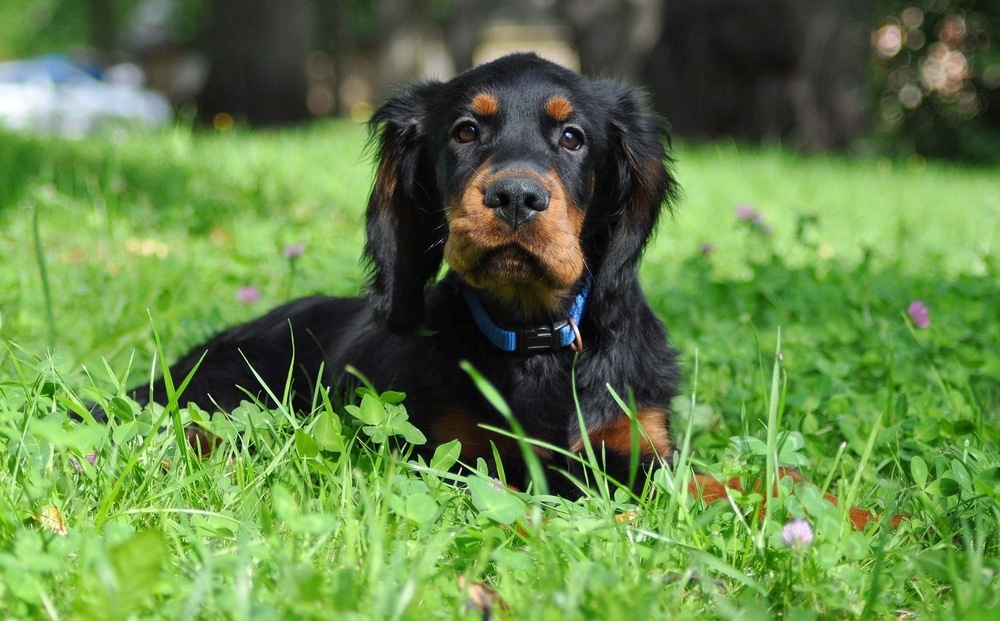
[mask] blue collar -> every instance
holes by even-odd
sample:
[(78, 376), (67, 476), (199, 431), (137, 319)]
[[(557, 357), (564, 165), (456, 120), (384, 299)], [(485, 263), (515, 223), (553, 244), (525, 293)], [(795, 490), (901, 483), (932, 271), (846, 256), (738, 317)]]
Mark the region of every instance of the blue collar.
[(457, 277), (453, 279), (456, 283), (481, 333), (495, 346), (502, 351), (529, 354), (558, 350), (568, 346), (575, 345), (574, 349), (578, 351), (582, 348), (578, 325), (582, 317), (592, 280), (588, 276), (581, 291), (576, 296), (570, 308), (566, 319), (543, 324), (527, 325), (511, 328), (499, 326), (487, 312), (479, 299), (470, 287), (459, 281)]

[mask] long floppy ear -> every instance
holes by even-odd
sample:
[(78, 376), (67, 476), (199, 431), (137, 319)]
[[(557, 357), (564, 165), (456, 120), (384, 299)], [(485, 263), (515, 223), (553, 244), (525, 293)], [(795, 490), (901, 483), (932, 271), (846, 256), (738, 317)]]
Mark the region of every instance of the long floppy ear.
[(430, 143), (427, 125), (430, 103), (441, 83), (434, 82), (408, 87), (377, 109), (369, 123), (369, 138), (377, 159), (377, 170), (366, 213), (366, 238), (365, 255), (370, 264), (369, 297), (374, 306), (377, 318), (393, 333), (412, 333), (422, 325), (424, 318), (424, 290), (429, 280), (436, 275), (442, 261), (444, 227), (429, 153)]
[(610, 92), (612, 113), (608, 120), (608, 159), (598, 180), (597, 200), (607, 206), (600, 225), (601, 235), (596, 241), (598, 252), (593, 293), (596, 305), (615, 298), (627, 288), (636, 284), (639, 259), (654, 231), (664, 206), (669, 208), (679, 189), (668, 167), (672, 162), (666, 151), (669, 141), (663, 121), (651, 112), (643, 97), (635, 91), (621, 85), (605, 83)]

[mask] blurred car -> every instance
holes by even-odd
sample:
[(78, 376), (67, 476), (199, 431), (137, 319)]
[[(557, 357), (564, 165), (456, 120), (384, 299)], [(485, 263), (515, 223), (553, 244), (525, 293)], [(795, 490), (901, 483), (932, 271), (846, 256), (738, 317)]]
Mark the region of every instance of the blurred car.
[(118, 79), (106, 80), (96, 71), (89, 71), (61, 56), (47, 56), (28, 60), (0, 63), (0, 128), (67, 137), (81, 137), (114, 130), (139, 126), (154, 127), (169, 123), (173, 117), (173, 110), (165, 97), (153, 91), (141, 88), (141, 70), (131, 65), (111, 69), (109, 75), (117, 75)]

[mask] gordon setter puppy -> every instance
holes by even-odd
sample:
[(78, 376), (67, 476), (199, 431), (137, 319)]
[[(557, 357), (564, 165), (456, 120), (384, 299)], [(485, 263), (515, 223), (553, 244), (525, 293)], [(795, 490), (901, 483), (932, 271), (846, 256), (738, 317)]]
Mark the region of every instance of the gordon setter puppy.
[[(643, 471), (672, 453), (667, 410), (678, 389), (679, 371), (664, 328), (647, 303), (637, 280), (637, 263), (676, 184), (667, 168), (662, 125), (633, 90), (612, 82), (588, 79), (532, 54), (514, 54), (475, 68), (449, 81), (420, 83), (398, 93), (374, 113), (369, 127), (379, 163), (366, 214), (370, 284), (365, 298), (310, 297), (290, 302), (253, 321), (227, 330), (193, 349), (168, 370), (173, 379), (184, 378), (201, 361), (181, 400), (211, 411), (229, 411), (253, 395), (270, 404), (261, 381), (280, 395), (291, 370), (295, 406), (308, 410), (317, 381), (335, 387), (350, 364), (378, 388), (404, 391), (411, 421), (427, 435), (430, 447), (458, 438), (463, 462), (492, 457), (495, 444), (511, 484), (520, 485), (526, 472), (515, 440), (481, 429), (482, 424), (506, 429), (504, 419), (486, 400), (459, 363), (466, 360), (501, 393), (528, 437), (577, 453), (584, 449), (573, 388), (595, 453), (605, 455), (608, 475), (626, 481), (635, 437)], [(139, 404), (167, 399), (162, 379), (132, 392)], [(625, 399), (633, 398), (644, 432), (633, 434), (633, 424), (607, 387)], [(580, 472), (571, 459), (538, 448), (540, 461), (570, 472)], [(550, 475), (550, 490), (570, 496), (579, 492), (565, 477)], [(434, 284), (444, 260), (448, 272)]]
[[(461, 441), (462, 461), (492, 460), (494, 446), (510, 482), (519, 486), (528, 475), (516, 441), (481, 426), (508, 427), (459, 364), (466, 360), (498, 390), (529, 437), (576, 455), (584, 452), (585, 432), (607, 475), (640, 488), (649, 469), (673, 454), (667, 419), (671, 400), (678, 393), (679, 371), (663, 325), (650, 308), (636, 278), (640, 256), (677, 187), (668, 167), (663, 126), (634, 91), (614, 82), (588, 79), (531, 54), (514, 54), (478, 67), (447, 82), (427, 82), (403, 90), (377, 110), (369, 124), (379, 163), (366, 214), (370, 285), (365, 298), (310, 297), (286, 304), (253, 321), (224, 332), (195, 348), (169, 369), (172, 378), (183, 378), (201, 361), (181, 400), (209, 410), (231, 410), (251, 394), (269, 403), (261, 382), (281, 392), (291, 371), (291, 387), (297, 407), (308, 410), (317, 381), (335, 387), (350, 364), (378, 388), (403, 391), (411, 419), (429, 439), (426, 451), (455, 438)], [(558, 452), (535, 448), (553, 492), (573, 497), (581, 492), (560, 470), (582, 479), (580, 464)], [(166, 399), (163, 380), (133, 393), (140, 403)], [(699, 478), (700, 490), (708, 500), (725, 495), (722, 483)], [(623, 411), (609, 387), (636, 407), (634, 420)], [(445, 261), (447, 274), (433, 285)], [(586, 428), (581, 432), (577, 402)]]

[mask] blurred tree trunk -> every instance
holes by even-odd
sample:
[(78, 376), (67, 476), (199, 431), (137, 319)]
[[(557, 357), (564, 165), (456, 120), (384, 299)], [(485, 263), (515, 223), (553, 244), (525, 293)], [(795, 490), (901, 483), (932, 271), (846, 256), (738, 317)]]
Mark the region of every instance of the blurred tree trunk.
[(210, 66), (209, 75), (204, 88), (198, 99), (199, 116), (210, 121), (217, 113), (225, 113), (258, 125), (285, 124), (309, 118), (306, 102), (307, 90), (306, 59), (313, 46), (315, 31), (314, 4), (309, 0), (209, 0), (210, 14), (203, 39)]
[(378, 31), (382, 36), (376, 49), (377, 59), (377, 71), (373, 78), (374, 101), (383, 101), (399, 87), (415, 79), (419, 74), (420, 48), (426, 23), (424, 2), (420, 0), (383, 0), (377, 3), (378, 11)]
[(348, 27), (348, 9), (346, 0), (334, 0), (330, 3), (330, 21), (329, 26), (330, 42), (328, 46), (333, 60), (335, 69), (333, 87), (333, 94), (337, 114), (345, 114), (349, 111), (344, 107), (343, 92), (346, 77), (348, 72), (347, 67), (354, 51)]
[(483, 27), (486, 23), (484, 16), (488, 14), (487, 5), (483, 0), (458, 0), (455, 4), (451, 17), (444, 26), (444, 36), (452, 62), (457, 72), (461, 72), (472, 68), (475, 50), (480, 41)]
[(800, 6), (798, 19), (804, 34), (804, 44), (789, 86), (795, 117), (795, 123), (792, 137), (797, 146), (809, 151), (829, 150), (846, 147), (869, 127), (872, 121), (867, 110), (866, 66), (870, 55), (870, 33), (876, 21), (875, 4), (862, 0), (813, 0)]
[(114, 0), (87, 0), (87, 8), (89, 15), (89, 25), (90, 29), (89, 38), (90, 44), (100, 53), (106, 55), (112, 51), (116, 43), (118, 23), (118, 15)]
[(615, 78), (633, 81), (638, 80), (642, 76), (643, 61), (656, 42), (662, 20), (664, 0), (559, 0), (556, 6), (559, 16), (570, 26), (580, 59), (581, 71), (588, 76)]
[(666, 116), (677, 134), (698, 138), (732, 136), (752, 142), (786, 140), (805, 150), (821, 150), (845, 147), (865, 129), (869, 120), (864, 112), (865, 86), (864, 64), (868, 54), (868, 34), (875, 15), (871, 5), (862, 0), (670, 0), (666, 6), (661, 37), (649, 58), (646, 73), (659, 111)]
[(317, 77), (328, 86), (332, 92), (333, 106), (330, 112), (343, 115), (349, 112), (343, 99), (344, 83), (349, 72), (348, 68), (355, 56), (356, 52), (349, 26), (350, 11), (347, 0), (313, 0), (316, 8), (319, 27), (316, 34), (316, 48), (327, 53), (333, 65), (332, 79), (325, 76), (307, 76), (312, 80)]
[[(374, 50), (376, 63), (372, 86), (372, 101), (380, 102), (406, 84), (421, 80), (448, 78), (456, 71), (452, 53), (447, 46), (447, 36), (440, 24), (444, 21), (435, 15), (435, 5), (425, 0), (381, 0), (377, 3), (379, 44)], [(473, 48), (462, 48), (469, 60), (460, 62), (470, 62)]]

